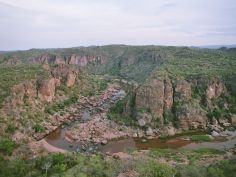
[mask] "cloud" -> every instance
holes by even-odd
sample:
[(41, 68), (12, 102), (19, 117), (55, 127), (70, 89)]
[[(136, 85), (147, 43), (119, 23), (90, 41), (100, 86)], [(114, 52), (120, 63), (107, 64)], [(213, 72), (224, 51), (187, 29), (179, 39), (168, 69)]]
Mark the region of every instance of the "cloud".
[(38, 0), (0, 0), (0, 40), (5, 42), (0, 43), (0, 50), (54, 47), (65, 47), (87, 45), (118, 43), (131, 44), (158, 44), (181, 45), (197, 45), (229, 43), (236, 43), (235, 37), (236, 25), (235, 21), (236, 13), (236, 3), (232, 0), (164, 0), (99, 0)]

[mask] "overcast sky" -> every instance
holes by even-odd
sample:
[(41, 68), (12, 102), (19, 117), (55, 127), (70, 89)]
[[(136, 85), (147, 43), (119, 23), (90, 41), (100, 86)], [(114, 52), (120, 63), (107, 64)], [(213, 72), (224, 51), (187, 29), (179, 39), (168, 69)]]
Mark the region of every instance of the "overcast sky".
[(71, 47), (82, 46), (112, 44), (123, 44), (144, 45), (148, 44), (165, 45), (196, 45), (219, 44), (236, 44), (236, 0), (0, 0), (0, 50), (13, 50), (18, 49), (41, 48)]

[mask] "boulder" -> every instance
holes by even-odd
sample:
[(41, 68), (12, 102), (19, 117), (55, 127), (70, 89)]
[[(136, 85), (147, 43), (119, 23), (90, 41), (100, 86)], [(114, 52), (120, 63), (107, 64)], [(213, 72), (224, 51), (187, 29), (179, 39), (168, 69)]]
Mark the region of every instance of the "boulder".
[(138, 121), (138, 125), (141, 127), (147, 126), (145, 125), (149, 123), (152, 121), (152, 116), (150, 114), (144, 113), (138, 113), (137, 117)]
[(148, 127), (148, 129), (146, 131), (146, 135), (149, 136), (154, 136), (154, 132), (153, 132), (152, 128)]
[(101, 143), (102, 145), (106, 145), (108, 143), (107, 140), (102, 140)]
[(221, 135), (217, 132), (215, 131), (212, 131), (211, 134), (213, 137), (217, 137)]
[(132, 159), (132, 156), (123, 152), (116, 152), (118, 153), (114, 153), (111, 155), (115, 158), (122, 160), (127, 160)]
[(167, 135), (172, 136), (176, 134), (176, 129), (172, 126), (165, 126), (162, 131), (163, 134)]

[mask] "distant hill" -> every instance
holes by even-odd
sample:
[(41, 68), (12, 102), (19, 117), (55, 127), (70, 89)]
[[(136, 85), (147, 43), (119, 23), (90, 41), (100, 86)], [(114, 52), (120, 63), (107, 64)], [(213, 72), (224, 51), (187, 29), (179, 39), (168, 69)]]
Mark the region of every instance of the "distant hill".
[(218, 49), (223, 47), (230, 48), (236, 48), (236, 44), (231, 44), (233, 45), (210, 45), (196, 46), (195, 47), (199, 48), (203, 48), (214, 49)]

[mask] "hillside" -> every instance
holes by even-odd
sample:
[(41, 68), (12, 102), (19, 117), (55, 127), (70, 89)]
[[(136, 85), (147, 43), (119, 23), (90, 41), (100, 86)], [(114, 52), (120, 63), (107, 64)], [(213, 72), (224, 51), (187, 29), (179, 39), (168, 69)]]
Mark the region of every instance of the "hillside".
[[(224, 138), (232, 135), (228, 130), (235, 130), (236, 124), (236, 48), (204, 49), (183, 47), (109, 45), (105, 46), (82, 47), (59, 49), (33, 49), (25, 51), (0, 52), (0, 167), (4, 169), (3, 158), (7, 163), (8, 172), (13, 164), (17, 169), (24, 168), (19, 176), (31, 176), (29, 169), (33, 169), (34, 176), (56, 175), (73, 176), (78, 170), (80, 175), (95, 176), (117, 176), (127, 170), (132, 174), (156, 173), (152, 169), (166, 169), (166, 176), (178, 175), (183, 177), (192, 170), (201, 169), (199, 175), (213, 176), (211, 169), (220, 170), (216, 172), (225, 175), (227, 170), (222, 164), (226, 163), (230, 173), (235, 169), (233, 164), (235, 160), (232, 155), (235, 151), (232, 147), (214, 150), (210, 149), (191, 150), (187, 151), (176, 150), (145, 149), (146, 151), (133, 150), (128, 147), (119, 154), (108, 152), (103, 153), (98, 149), (110, 143), (130, 139), (136, 143), (141, 141), (141, 146), (158, 140), (181, 135), (181, 139), (172, 139), (184, 143), (191, 143), (195, 141), (210, 141), (214, 142), (229, 141)], [(51, 136), (67, 143), (69, 147), (51, 152), (62, 152), (66, 154), (49, 154), (47, 137)], [(209, 161), (201, 164), (206, 154), (209, 155)], [(75, 149), (79, 154), (74, 155), (66, 152)], [(156, 161), (156, 158), (164, 159), (165, 165)], [(226, 157), (227, 160), (214, 164), (214, 160), (221, 160)], [(53, 136), (59, 130), (65, 133)], [(127, 160), (127, 168), (121, 163)], [(80, 143), (77, 148), (73, 147), (74, 143)], [(5, 175), (9, 175), (5, 170), (0, 170)], [(142, 162), (141, 158), (145, 159), (146, 165)], [(48, 163), (51, 165), (45, 170)], [(96, 169), (90, 172), (89, 168)], [(84, 117), (89, 117), (85, 122)], [(185, 133), (187, 137), (182, 137)], [(189, 157), (194, 156), (194, 160)], [(174, 162), (178, 166), (173, 166)]]
[(1, 57), (1, 63), (10, 64), (14, 64), (14, 62), (31, 63), (38, 63), (43, 64), (48, 63), (52, 64), (63, 63), (75, 64), (86, 68), (89, 72), (99, 74), (109, 74), (122, 77), (128, 79), (133, 79), (137, 81), (144, 81), (154, 69), (169, 73), (174, 76), (182, 76), (186, 77), (203, 75), (204, 76), (222, 76), (234, 74), (235, 68), (235, 57), (236, 49), (220, 49), (216, 50), (210, 49), (201, 49), (182, 47), (143, 46), (138, 46), (112, 45), (110, 46), (86, 47), (63, 49), (50, 49), (40, 50), (34, 49), (26, 51), (12, 52), (5, 54)]

